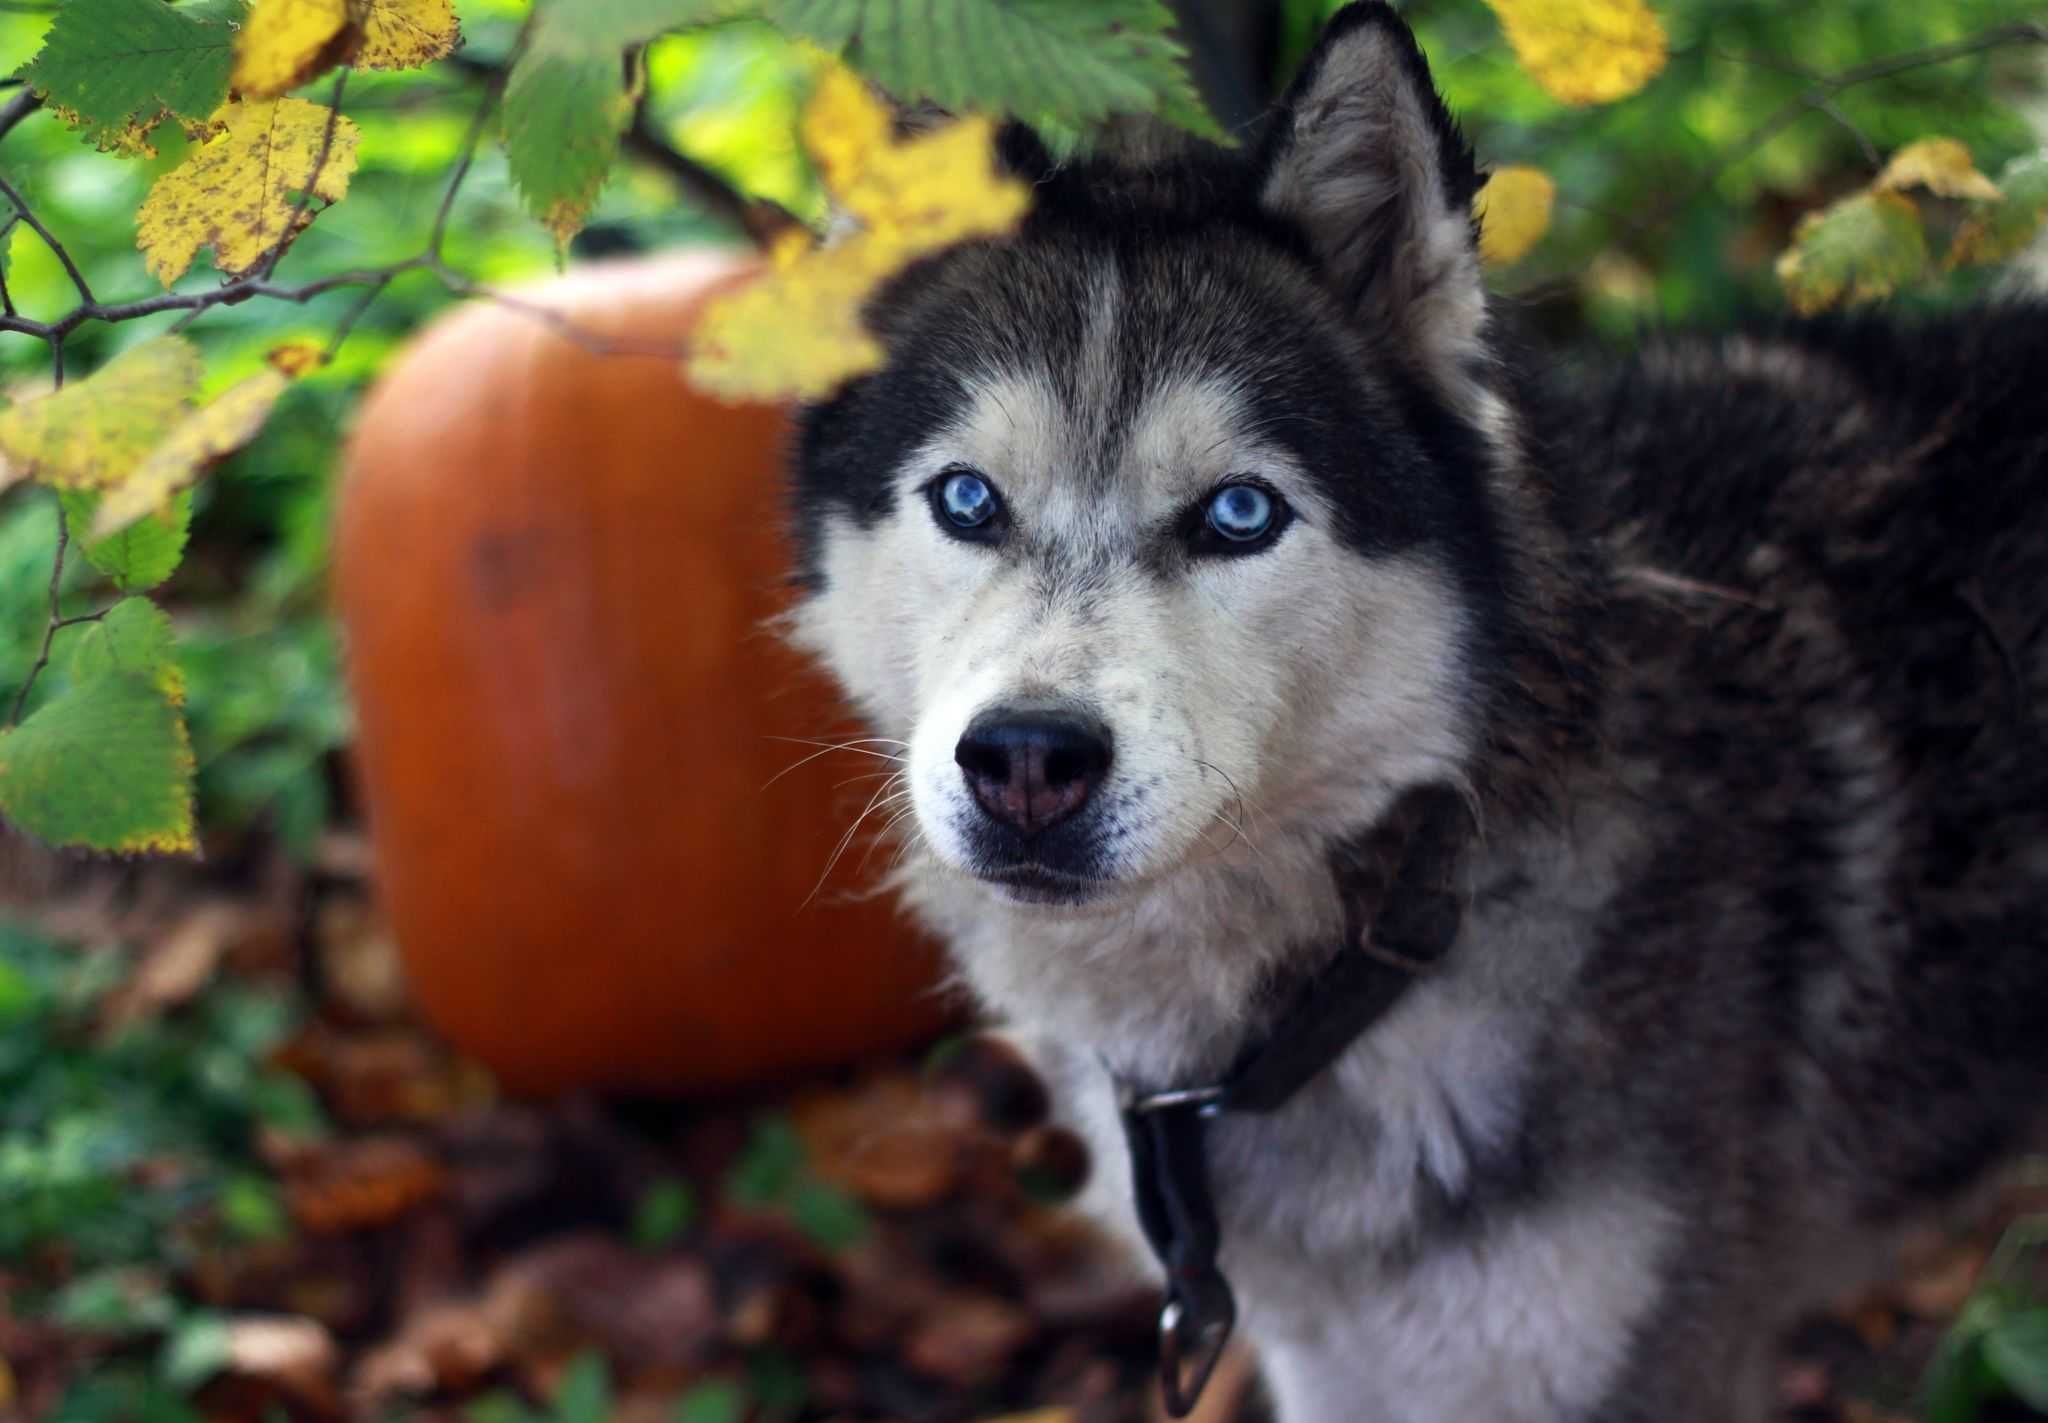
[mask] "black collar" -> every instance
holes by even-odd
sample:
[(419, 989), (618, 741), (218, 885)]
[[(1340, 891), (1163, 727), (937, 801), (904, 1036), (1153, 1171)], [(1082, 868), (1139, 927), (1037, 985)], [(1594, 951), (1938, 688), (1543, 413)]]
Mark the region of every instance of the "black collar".
[(1222, 1079), (1203, 1085), (1121, 1094), (1121, 1118), (1131, 1157), (1138, 1219), (1166, 1274), (1167, 1295), (1159, 1326), (1163, 1397), (1169, 1415), (1180, 1419), (1192, 1409), (1234, 1327), (1237, 1312), (1232, 1291), (1217, 1265), (1220, 1237), (1210, 1185), (1204, 1137), (1208, 1120), (1225, 1113), (1268, 1114), (1281, 1108), (1395, 1005), (1413, 982), (1441, 961), (1457, 935), (1463, 914), (1452, 881), (1468, 823), (1465, 804), (1449, 787), (1431, 786), (1408, 792), (1365, 842), (1346, 853), (1335, 868), (1348, 901), (1346, 940), (1322, 967), (1302, 983), (1264, 1037), (1247, 1044)]

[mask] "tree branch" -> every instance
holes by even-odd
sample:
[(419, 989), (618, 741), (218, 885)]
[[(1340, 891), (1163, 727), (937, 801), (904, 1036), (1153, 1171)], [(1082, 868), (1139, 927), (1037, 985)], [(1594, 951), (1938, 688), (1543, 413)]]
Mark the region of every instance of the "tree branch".
[(635, 109), (633, 121), (622, 136), (622, 151), (666, 173), (697, 203), (742, 229), (758, 245), (766, 247), (775, 236), (797, 223), (795, 217), (769, 200), (748, 198), (716, 172), (674, 148), (662, 138), (652, 124), (643, 103)]
[(42, 106), (42, 97), (33, 90), (24, 86), (20, 92), (4, 106), (0, 108), (0, 139), (4, 139), (20, 121)]
[(306, 220), (306, 215), (329, 157), (340, 117), (340, 108), (346, 83), (350, 70), (344, 65), (336, 71), (320, 146), (313, 166), (292, 212), (277, 240), (263, 261), (260, 270), (261, 277), (266, 280), (272, 275), (285, 252)]
[(90, 304), (94, 299), (91, 289), (84, 276), (66, 249), (32, 212), (25, 199), (4, 177), (0, 177), (0, 195), (4, 195), (13, 205), (19, 218), (31, 228), (58, 259), (84, 302)]
[(1814, 75), (1810, 86), (1770, 114), (1714, 159), (1677, 197), (1663, 204), (1645, 226), (1660, 226), (1709, 191), (1717, 180), (1807, 113), (1839, 114), (1832, 102), (1844, 89), (2013, 44), (2048, 44), (2048, 23), (2017, 22), (1998, 26), (1962, 40), (1881, 58), (1827, 75)]
[(60, 507), (58, 515), (58, 533), (48, 594), (49, 615), (37, 658), (26, 675), (13, 703), (8, 720), (9, 728), (18, 725), (32, 687), (49, 662), (55, 635), (65, 622), (61, 614), (61, 583), (69, 541), (68, 521)]

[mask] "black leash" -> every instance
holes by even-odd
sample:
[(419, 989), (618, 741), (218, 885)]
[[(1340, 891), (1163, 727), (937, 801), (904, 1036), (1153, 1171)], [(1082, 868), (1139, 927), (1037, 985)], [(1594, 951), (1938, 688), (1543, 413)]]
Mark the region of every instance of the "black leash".
[(1221, 1242), (1210, 1182), (1205, 1138), (1208, 1121), (1225, 1113), (1269, 1114), (1282, 1107), (1393, 1007), (1418, 977), (1436, 967), (1457, 935), (1462, 914), (1451, 880), (1467, 826), (1465, 806), (1449, 788), (1432, 786), (1409, 793), (1356, 857), (1338, 867), (1356, 923), (1348, 925), (1345, 946), (1303, 985), (1264, 1039), (1248, 1045), (1222, 1079), (1207, 1085), (1124, 1095), (1121, 1118), (1131, 1158), (1137, 1214), (1151, 1247), (1167, 1273), (1167, 1294), (1159, 1325), (1163, 1401), (1172, 1418), (1186, 1417), (1205, 1386), (1236, 1324), (1236, 1300), (1216, 1261)]

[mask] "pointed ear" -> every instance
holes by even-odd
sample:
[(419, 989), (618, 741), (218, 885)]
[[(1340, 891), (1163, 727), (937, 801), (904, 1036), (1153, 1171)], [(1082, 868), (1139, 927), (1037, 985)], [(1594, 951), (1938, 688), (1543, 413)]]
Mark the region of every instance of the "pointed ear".
[(1333, 285), (1361, 323), (1393, 332), (1395, 349), (1408, 352), (1449, 391), (1470, 383), (1469, 366), (1483, 351), (1484, 299), (1471, 206), (1478, 182), (1471, 152), (1434, 88), (1426, 61), (1407, 27), (1386, 3), (1358, 3), (1333, 17), (1284, 101), (1261, 156), (1261, 202), (1303, 229)]

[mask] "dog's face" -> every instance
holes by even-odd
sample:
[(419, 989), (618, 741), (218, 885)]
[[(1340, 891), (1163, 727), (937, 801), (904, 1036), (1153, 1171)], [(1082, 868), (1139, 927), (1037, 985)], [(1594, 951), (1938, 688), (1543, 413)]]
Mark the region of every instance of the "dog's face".
[(1018, 166), (1038, 180), (1036, 212), (1019, 235), (954, 252), (901, 280), (874, 313), (891, 361), (807, 416), (797, 484), (809, 594), (796, 613), (797, 636), (829, 664), (879, 730), (904, 742), (903, 780), (920, 850), (1015, 902), (1110, 902), (1208, 856), (1257, 856), (1268, 834), (1345, 835), (1404, 785), (1454, 774), (1469, 748), (1496, 552), (1482, 484), (1501, 432), (1479, 375), (1481, 306), (1467, 214), (1472, 172), (1404, 30), (1376, 8), (1340, 17), (1311, 61), (1265, 154), (1134, 172), (1101, 165), (1054, 172), (1013, 139)]

